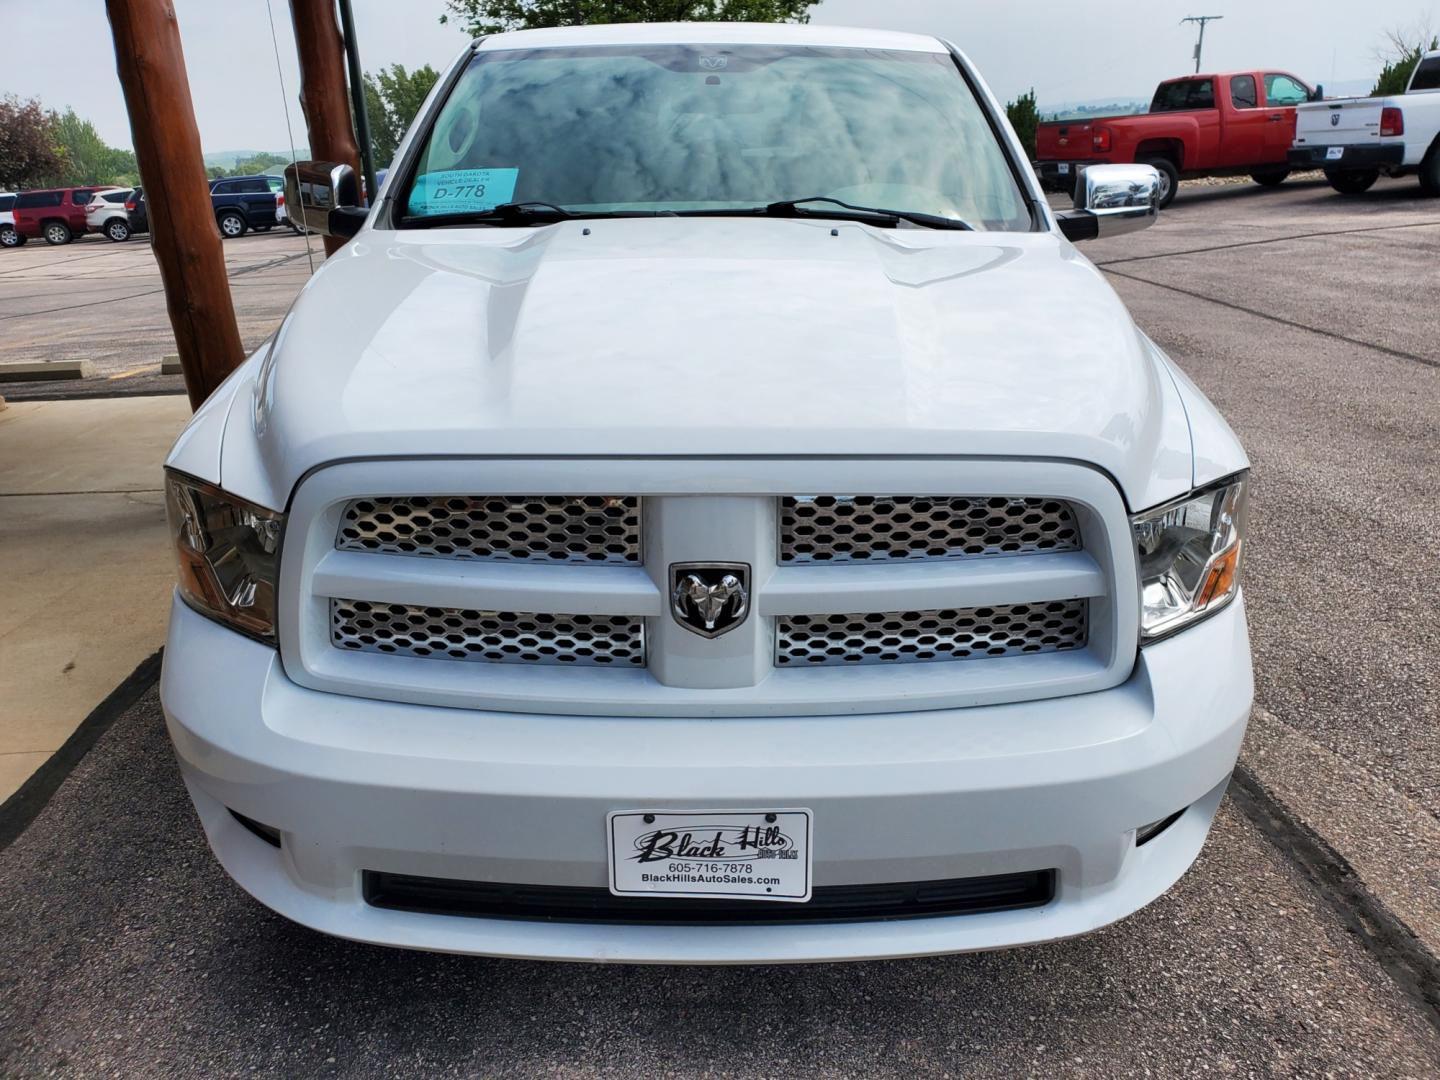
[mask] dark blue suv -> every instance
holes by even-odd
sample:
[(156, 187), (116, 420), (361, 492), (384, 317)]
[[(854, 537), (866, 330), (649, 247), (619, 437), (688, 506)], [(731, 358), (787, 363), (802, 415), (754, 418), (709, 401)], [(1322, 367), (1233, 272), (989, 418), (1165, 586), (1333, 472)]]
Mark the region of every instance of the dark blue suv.
[(241, 236), (251, 229), (262, 232), (277, 225), (277, 196), (283, 189), (283, 179), (275, 176), (258, 175), (242, 177), (228, 177), (210, 181), (210, 191), (217, 223), (224, 238), (233, 238)]

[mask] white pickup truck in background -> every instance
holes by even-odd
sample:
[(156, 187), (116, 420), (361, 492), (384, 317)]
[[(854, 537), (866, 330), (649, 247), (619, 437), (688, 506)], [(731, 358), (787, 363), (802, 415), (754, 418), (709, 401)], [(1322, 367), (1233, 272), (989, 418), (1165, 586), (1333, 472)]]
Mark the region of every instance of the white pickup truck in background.
[(1343, 194), (1359, 194), (1373, 185), (1382, 172), (1393, 177), (1418, 173), (1422, 189), (1428, 195), (1440, 195), (1440, 51), (1431, 51), (1420, 58), (1404, 95), (1334, 99), (1298, 105), (1295, 140), (1288, 156), (1291, 168), (1322, 168), (1331, 186)]

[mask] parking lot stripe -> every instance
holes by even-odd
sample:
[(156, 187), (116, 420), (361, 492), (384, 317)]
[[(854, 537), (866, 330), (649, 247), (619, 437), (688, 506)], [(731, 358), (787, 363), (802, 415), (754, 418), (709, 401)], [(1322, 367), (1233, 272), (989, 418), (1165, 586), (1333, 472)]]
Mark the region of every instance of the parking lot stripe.
[(113, 381), (132, 377), (139, 374), (149, 371), (158, 365), (151, 363), (107, 376), (109, 380)]
[(1298, 240), (1421, 228), (1440, 228), (1440, 222), (1430, 221), (1393, 225), (1323, 231), (1268, 237), (1263, 239), (1239, 241), (1207, 247), (1178, 250), (1118, 258), (1095, 262), (1101, 268), (1126, 263), (1205, 253)]
[[(88, 306), (93, 307), (125, 300), (135, 299), (164, 292), (164, 288), (157, 288), (110, 298), (102, 300), (91, 301)], [(6, 321), (33, 316), (73, 310), (73, 304), (64, 306), (0, 316), (0, 321)]]
[(1283, 325), (1426, 366), (1440, 368), (1440, 361), (1330, 331), (1177, 286), (1152, 280), (1105, 266), (1100, 266), (1104, 272), (1139, 283), (1174, 292)]
[(1398, 986), (1418, 1007), (1426, 1019), (1440, 1031), (1440, 961), (1421, 943), (1413, 931), (1368, 890), (1350, 864), (1332, 845), (1292, 815), (1243, 764), (1234, 772), (1228, 796), (1281, 853), (1314, 887), (1316, 892)]

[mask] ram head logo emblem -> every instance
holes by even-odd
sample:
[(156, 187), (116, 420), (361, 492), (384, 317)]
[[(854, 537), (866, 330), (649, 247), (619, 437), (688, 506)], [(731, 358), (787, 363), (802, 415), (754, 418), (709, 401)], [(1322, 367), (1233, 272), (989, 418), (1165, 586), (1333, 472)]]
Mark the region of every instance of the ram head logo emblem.
[(742, 563), (677, 563), (670, 566), (671, 613), (683, 627), (706, 638), (718, 637), (743, 623), (750, 608), (749, 587), (750, 567)]

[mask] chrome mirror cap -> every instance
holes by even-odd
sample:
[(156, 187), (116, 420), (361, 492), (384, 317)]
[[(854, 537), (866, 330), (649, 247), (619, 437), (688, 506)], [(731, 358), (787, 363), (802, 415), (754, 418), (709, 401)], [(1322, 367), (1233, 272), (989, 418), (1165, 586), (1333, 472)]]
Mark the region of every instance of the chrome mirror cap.
[(1082, 172), (1076, 186), (1074, 210), (1058, 214), (1062, 231), (1073, 241), (1116, 236), (1146, 228), (1156, 220), (1160, 195), (1160, 175), (1153, 166), (1141, 164), (1106, 164), (1090, 166)]
[(284, 188), (288, 213), (304, 228), (326, 236), (353, 234), (335, 228), (331, 221), (332, 210), (357, 208), (359, 204), (359, 185), (353, 168), (349, 164), (321, 161), (301, 161), (284, 167)]

